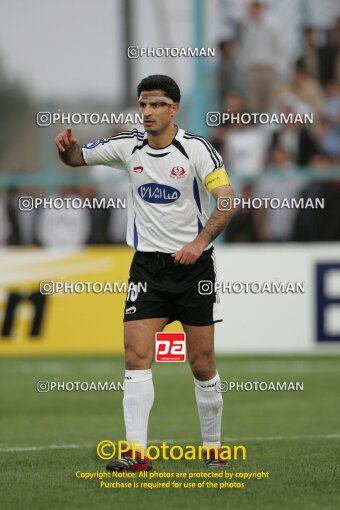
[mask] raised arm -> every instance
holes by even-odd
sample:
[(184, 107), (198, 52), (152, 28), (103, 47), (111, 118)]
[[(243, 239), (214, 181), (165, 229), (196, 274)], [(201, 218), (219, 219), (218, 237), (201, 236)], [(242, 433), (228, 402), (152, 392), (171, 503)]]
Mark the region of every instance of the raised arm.
[(77, 140), (73, 134), (71, 128), (67, 128), (67, 130), (60, 133), (57, 136), (54, 140), (59, 152), (59, 156), (62, 162), (69, 166), (73, 167), (84, 166), (85, 163), (80, 145), (77, 144)]

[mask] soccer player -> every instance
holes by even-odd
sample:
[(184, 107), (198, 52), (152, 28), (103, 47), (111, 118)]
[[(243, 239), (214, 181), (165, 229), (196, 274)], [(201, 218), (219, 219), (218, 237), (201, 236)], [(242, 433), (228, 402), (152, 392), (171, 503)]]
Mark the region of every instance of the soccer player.
[[(146, 450), (148, 421), (154, 398), (154, 391), (151, 367), (154, 356), (155, 334), (163, 330), (166, 324), (176, 320), (180, 321), (185, 332), (188, 358), (194, 378), (195, 392), (203, 443), (212, 452), (204, 458), (208, 469), (222, 468), (225, 464), (218, 449), (221, 445), (222, 396), (216, 389), (216, 384), (220, 379), (215, 366), (214, 351), (214, 323), (220, 321), (216, 307), (218, 299), (215, 290), (215, 260), (212, 242), (225, 228), (234, 210), (220, 211), (216, 206), (210, 216), (209, 206), (210, 194), (216, 199), (222, 197), (232, 202), (234, 195), (220, 155), (205, 138), (180, 129), (174, 122), (180, 104), (180, 89), (173, 79), (164, 75), (153, 75), (143, 79), (139, 84), (137, 90), (140, 113), (144, 114), (144, 131), (134, 129), (80, 146), (70, 128), (58, 135), (55, 140), (61, 160), (72, 167), (103, 164), (125, 169), (129, 177), (127, 243), (136, 250), (131, 265), (129, 282), (146, 284), (127, 294), (124, 315), (125, 376), (123, 404), (127, 443), (133, 440)], [(149, 459), (137, 453), (135, 459), (129, 450), (122, 458), (110, 461), (106, 466), (108, 470), (148, 470), (152, 467)], [(201, 280), (211, 281), (211, 293), (200, 293), (199, 284)]]

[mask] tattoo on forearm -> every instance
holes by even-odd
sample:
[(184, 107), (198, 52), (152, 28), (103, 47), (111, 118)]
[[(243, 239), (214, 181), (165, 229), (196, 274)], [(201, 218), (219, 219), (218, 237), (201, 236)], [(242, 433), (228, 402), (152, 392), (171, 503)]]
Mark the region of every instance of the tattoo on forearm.
[(200, 238), (205, 241), (207, 245), (211, 243), (225, 228), (229, 222), (232, 216), (232, 211), (222, 212), (215, 208), (207, 223), (198, 236)]

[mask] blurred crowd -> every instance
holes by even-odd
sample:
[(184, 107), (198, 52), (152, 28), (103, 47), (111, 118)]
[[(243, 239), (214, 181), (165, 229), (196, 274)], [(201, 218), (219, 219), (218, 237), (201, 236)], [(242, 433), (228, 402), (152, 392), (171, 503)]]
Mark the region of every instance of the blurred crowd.
[[(225, 242), (238, 242), (337, 241), (340, 237), (340, 0), (218, 0), (220, 25), (218, 46), (219, 50), (218, 67), (212, 79), (218, 89), (216, 109), (230, 117), (218, 126), (209, 128), (209, 138), (226, 163), (236, 196), (251, 200), (255, 198), (278, 199), (324, 199), (324, 208), (301, 208), (239, 207), (228, 228), (222, 236)], [(127, 182), (124, 177), (102, 167), (89, 168), (89, 176), (107, 178), (111, 183), (107, 185), (65, 186), (53, 191), (31, 187), (0, 190), (0, 245), (29, 245), (52, 246), (125, 243), (126, 209), (109, 207), (93, 207), (52, 209), (40, 207), (22, 212), (19, 207), (19, 197), (51, 197), (88, 199), (108, 197), (125, 198)], [(313, 116), (313, 122), (260, 123), (241, 114), (284, 114), (287, 118), (307, 114)], [(34, 151), (34, 143), (25, 135), (27, 146), (21, 152)], [(23, 102), (17, 92), (11, 103), (23, 109)], [(13, 149), (16, 153), (21, 143), (17, 142)], [(11, 104), (7, 95), (2, 104)], [(10, 117), (6, 113), (6, 127)]]
[[(283, 15), (289, 16), (289, 5), (279, 18), (278, 3), (267, 1), (247, 1), (220, 0), (224, 23), (225, 37), (219, 41), (219, 61), (217, 77), (219, 96), (219, 111), (229, 115), (228, 120), (212, 130), (211, 141), (227, 163), (234, 187), (238, 196), (278, 198), (325, 197), (325, 210), (302, 210), (240, 209), (226, 233), (226, 239), (231, 242), (300, 241), (340, 240), (340, 2), (331, 0), (322, 2), (306, 1), (300, 24), (294, 32), (297, 42), (295, 52), (286, 52), (287, 38), (290, 29)], [(272, 123), (261, 124), (244, 116), (245, 122), (232, 122), (231, 118), (241, 118), (244, 113), (282, 114), (293, 119), (298, 115), (313, 114), (313, 123), (290, 122), (285, 124)], [(339, 181), (333, 176), (339, 172)]]
[[(8, 245), (58, 247), (108, 244), (125, 243), (126, 227), (126, 215), (124, 190), (116, 187), (112, 190), (108, 190), (110, 197), (100, 189), (86, 185), (75, 187), (64, 186), (56, 192), (51, 193), (47, 190), (30, 187), (24, 187), (20, 189), (12, 189), (0, 195), (0, 246)], [(38, 199), (38, 206), (31, 207), (30, 199)], [(70, 202), (77, 198), (75, 208)], [(40, 202), (42, 198), (46, 200), (45, 204)]]

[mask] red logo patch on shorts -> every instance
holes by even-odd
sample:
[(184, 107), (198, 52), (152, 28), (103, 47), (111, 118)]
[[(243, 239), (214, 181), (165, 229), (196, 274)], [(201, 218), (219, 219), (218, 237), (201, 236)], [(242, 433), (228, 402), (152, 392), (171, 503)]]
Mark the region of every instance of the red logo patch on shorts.
[(186, 358), (186, 353), (185, 346), (186, 336), (184, 332), (173, 333), (171, 332), (157, 332), (155, 336), (155, 360), (158, 362), (184, 362)]

